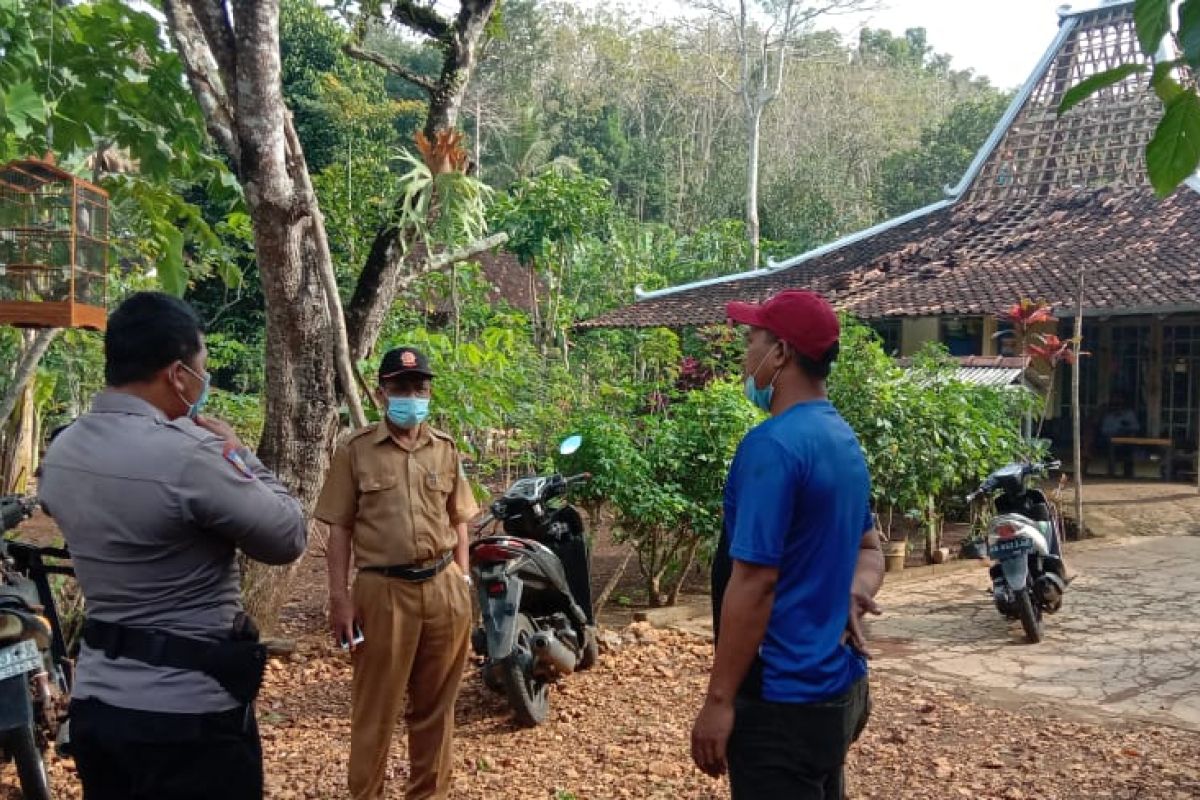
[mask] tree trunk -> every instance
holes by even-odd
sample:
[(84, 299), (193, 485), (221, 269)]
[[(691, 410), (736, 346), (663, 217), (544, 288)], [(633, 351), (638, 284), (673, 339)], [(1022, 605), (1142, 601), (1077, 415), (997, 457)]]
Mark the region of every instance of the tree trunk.
[(34, 404), (34, 386), (31, 382), (26, 385), (15, 410), (5, 425), (0, 426), (0, 442), (4, 443), (0, 451), (0, 494), (16, 493), (23, 494), (28, 491), (28, 483), (35, 466), (35, 449), (36, 411)]
[(619, 584), (627, 570), (629, 563), (635, 554), (634, 548), (628, 547), (622, 560), (593, 603), (594, 615), (597, 619), (606, 605), (611, 594)]
[[(310, 511), (320, 489), (339, 424), (336, 386), (338, 375), (355, 419), (361, 419), (361, 409), (355, 410), (356, 380), (352, 362), (369, 353), (396, 296), (406, 233), (391, 227), (380, 232), (372, 246), (344, 326), (326, 234), (301, 147), (283, 98), (279, 44), (279, 0), (231, 3), (220, 0), (165, 0), (163, 6), (170, 32), (211, 135), (228, 156), (243, 187), (254, 230), (254, 241), (266, 308), (266, 406), (260, 456)], [(396, 19), (436, 39), (445, 54), (439, 83), (420, 79), (431, 95), (426, 131), (429, 135), (454, 123), (474, 61), (475, 47), (497, 0), (465, 0), (452, 25), (428, 9), (409, 0), (392, 6)], [(269, 632), (287, 595), (294, 567), (273, 568), (245, 563), (246, 607)]]
[(39, 330), (23, 349), (11, 382), (7, 386), (5, 393), (0, 399), (0, 426), (4, 425), (13, 412), (30, 382), (36, 374), (37, 368), (42, 358), (61, 329), (50, 328)]
[(759, 162), (762, 108), (757, 109), (747, 109), (747, 188), (746, 211), (746, 231), (749, 249), (748, 269), (753, 270), (757, 268), (760, 260), (760, 228), (758, 206)]
[(677, 605), (680, 594), (695, 563), (697, 553), (701, 542), (699, 537), (694, 537), (688, 548), (682, 567), (677, 579), (674, 583), (668, 598), (667, 605), (672, 606)]

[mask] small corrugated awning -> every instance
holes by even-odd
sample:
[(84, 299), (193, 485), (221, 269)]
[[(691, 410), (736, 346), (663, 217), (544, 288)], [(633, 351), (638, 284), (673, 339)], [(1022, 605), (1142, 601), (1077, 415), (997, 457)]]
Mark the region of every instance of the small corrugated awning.
[(1022, 384), (1023, 369), (970, 367), (961, 367), (955, 373), (955, 379), (969, 384), (994, 387), (1002, 387)]
[[(958, 365), (954, 375), (955, 379), (969, 384), (994, 387), (1019, 386), (1029, 386), (1026, 372), (1029, 363), (1027, 358), (1004, 356), (961, 356), (954, 359)], [(898, 362), (906, 368), (911, 366), (911, 359), (903, 358)]]

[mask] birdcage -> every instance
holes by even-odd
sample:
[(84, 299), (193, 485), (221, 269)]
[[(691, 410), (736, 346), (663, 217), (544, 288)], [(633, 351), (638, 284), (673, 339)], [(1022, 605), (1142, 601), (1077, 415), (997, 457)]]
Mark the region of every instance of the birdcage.
[(0, 167), (0, 323), (24, 327), (68, 327), (104, 330), (106, 318), (109, 212), (107, 192), (44, 160), (34, 159), (10, 162)]

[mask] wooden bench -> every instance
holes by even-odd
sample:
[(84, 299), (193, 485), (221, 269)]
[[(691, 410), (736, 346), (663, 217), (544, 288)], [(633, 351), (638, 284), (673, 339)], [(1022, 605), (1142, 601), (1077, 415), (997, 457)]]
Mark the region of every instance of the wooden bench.
[[(1113, 437), (1109, 438), (1108, 457), (1108, 476), (1115, 475), (1116, 448), (1121, 447), (1144, 447), (1159, 448), (1164, 450), (1165, 467), (1165, 480), (1169, 481), (1173, 480), (1173, 441), (1169, 438), (1137, 437)], [(1133, 477), (1133, 461), (1131, 456), (1124, 461), (1124, 477), (1129, 478)]]

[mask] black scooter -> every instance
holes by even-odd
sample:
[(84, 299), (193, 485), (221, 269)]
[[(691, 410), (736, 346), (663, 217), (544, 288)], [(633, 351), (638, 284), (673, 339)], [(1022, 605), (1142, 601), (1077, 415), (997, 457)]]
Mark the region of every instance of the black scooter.
[[(14, 761), (25, 800), (50, 800), (51, 796), (44, 755), (51, 743), (57, 742), (62, 752), (66, 743), (66, 726), (60, 726), (73, 683), (73, 663), (69, 656), (49, 581), (49, 574), (74, 575), (73, 567), (63, 562), (70, 557), (64, 549), (37, 546), (13, 540), (0, 540), (0, 756)], [(0, 533), (14, 528), (32, 515), (37, 500), (19, 496), (0, 496)]]
[[(591, 477), (586, 474), (567, 477), (557, 474), (519, 479), (491, 505), (489, 514), (476, 530), (481, 535), (489, 524), (502, 525), (503, 533), (481, 537), (470, 545), (470, 567), (482, 615), (482, 624), (472, 634), (473, 651), (484, 659), (481, 672), (486, 686), (495, 691), (505, 693), (519, 723), (531, 727), (544, 721), (549, 711), (549, 685), (561, 677), (594, 666), (599, 654), (591, 598), (590, 557), (582, 518), (576, 509), (560, 500), (571, 484)], [(560, 444), (560, 454), (574, 453), (583, 441), (574, 435)]]

